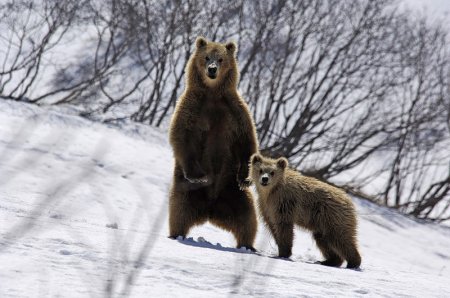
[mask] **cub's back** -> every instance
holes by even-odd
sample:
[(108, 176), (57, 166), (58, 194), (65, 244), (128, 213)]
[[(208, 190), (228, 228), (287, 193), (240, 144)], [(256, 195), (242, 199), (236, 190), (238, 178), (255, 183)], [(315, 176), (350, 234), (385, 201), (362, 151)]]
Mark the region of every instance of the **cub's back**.
[(334, 225), (338, 226), (344, 223), (356, 223), (356, 217), (353, 203), (347, 194), (343, 190), (325, 183), (315, 178), (305, 176), (292, 169), (287, 169), (285, 179), (283, 190), (284, 200), (295, 200), (295, 217), (294, 221), (305, 228), (312, 229), (315, 227), (325, 225)]

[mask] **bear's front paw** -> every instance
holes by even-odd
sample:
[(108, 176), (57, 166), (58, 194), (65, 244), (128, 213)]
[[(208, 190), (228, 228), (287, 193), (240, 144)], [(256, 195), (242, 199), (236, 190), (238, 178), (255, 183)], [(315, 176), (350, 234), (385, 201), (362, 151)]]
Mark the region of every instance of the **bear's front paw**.
[(239, 187), (242, 190), (251, 186), (252, 182), (249, 178), (246, 178), (246, 179), (238, 181)]

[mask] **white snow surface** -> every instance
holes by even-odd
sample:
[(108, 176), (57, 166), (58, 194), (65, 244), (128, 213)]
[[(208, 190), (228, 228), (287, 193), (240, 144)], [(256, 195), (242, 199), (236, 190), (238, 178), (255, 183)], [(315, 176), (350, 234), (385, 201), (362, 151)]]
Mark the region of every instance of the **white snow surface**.
[(135, 124), (126, 124), (120, 128), (92, 122), (79, 117), (69, 108), (44, 108), (16, 102), (0, 101), (0, 297), (199, 297), (325, 297), (450, 297), (450, 229), (436, 224), (421, 223), (366, 201), (354, 199), (359, 217), (359, 243), (363, 261), (360, 271), (322, 266), (314, 263), (322, 258), (309, 234), (297, 228), (292, 258), (288, 260), (276, 258), (277, 248), (266, 228), (260, 223), (256, 243), (258, 254), (235, 248), (235, 241), (231, 234), (208, 224), (192, 229), (188, 239), (168, 240), (168, 191), (171, 181), (173, 161), (166, 130)]

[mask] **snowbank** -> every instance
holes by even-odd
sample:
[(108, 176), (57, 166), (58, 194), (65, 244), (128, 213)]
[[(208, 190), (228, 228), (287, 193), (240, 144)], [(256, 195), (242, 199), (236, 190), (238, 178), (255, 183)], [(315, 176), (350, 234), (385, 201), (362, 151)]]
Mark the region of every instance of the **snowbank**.
[(450, 297), (450, 229), (439, 225), (419, 223), (389, 210), (355, 199), (360, 219), (359, 234), (363, 262), (361, 271), (324, 267), (313, 262), (322, 259), (309, 234), (297, 230), (292, 260), (276, 259), (277, 247), (264, 227), (260, 226), (255, 246), (260, 251), (256, 254), (234, 248), (235, 242), (230, 234), (208, 224), (192, 230), (188, 240), (171, 240), (167, 238), (167, 193), (170, 183), (173, 160), (165, 131), (134, 124), (118, 128), (91, 122), (70, 114), (68, 109), (42, 108), (21, 103), (0, 101), (0, 297), (23, 297), (50, 296), (75, 297), (129, 294), (133, 297), (201, 297), (248, 296), (268, 297), (379, 296)]

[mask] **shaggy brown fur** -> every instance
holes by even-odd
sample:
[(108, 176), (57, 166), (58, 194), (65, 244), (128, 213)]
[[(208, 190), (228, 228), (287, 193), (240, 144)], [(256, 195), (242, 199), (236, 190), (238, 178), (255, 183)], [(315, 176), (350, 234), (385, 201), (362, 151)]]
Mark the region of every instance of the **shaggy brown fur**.
[(169, 221), (170, 237), (186, 236), (192, 226), (204, 223), (208, 220), (214, 224), (233, 233), (236, 238), (238, 247), (244, 246), (252, 249), (257, 227), (257, 221), (251, 192), (242, 188), (249, 185), (247, 178), (249, 173), (248, 162), (251, 155), (257, 151), (257, 143), (255, 127), (247, 106), (237, 91), (238, 71), (236, 57), (237, 45), (232, 42), (222, 44), (208, 41), (200, 36), (196, 41), (196, 49), (190, 59), (186, 68), (186, 88), (177, 103), (170, 127), (170, 143), (173, 149), (175, 160), (173, 183), (170, 195)]
[(287, 167), (289, 162), (284, 158), (275, 160), (256, 154), (251, 157), (250, 168), (251, 180), (256, 184), (256, 189), (259, 195), (259, 210), (265, 222), (275, 239), (279, 249), (279, 257), (289, 257), (292, 253), (294, 231), (294, 224), (311, 231), (315, 240), (325, 259), (321, 264), (331, 266), (340, 266), (346, 259), (348, 268), (356, 268), (360, 266), (361, 258), (357, 248), (357, 222), (355, 208), (350, 198), (341, 190), (313, 178), (307, 177)]

